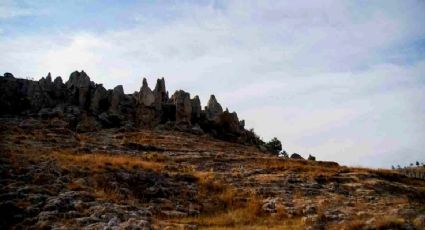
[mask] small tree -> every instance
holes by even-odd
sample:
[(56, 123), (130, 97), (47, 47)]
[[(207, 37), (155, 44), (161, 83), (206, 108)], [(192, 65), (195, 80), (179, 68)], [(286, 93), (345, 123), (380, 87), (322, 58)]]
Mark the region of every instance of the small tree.
[(279, 155), (284, 158), (286, 159), (290, 157), (289, 156), (288, 154), (284, 149)]
[(278, 154), (282, 151), (282, 145), (280, 140), (278, 140), (275, 136), (272, 140), (265, 144), (265, 146), (267, 149), (269, 151), (273, 153)]

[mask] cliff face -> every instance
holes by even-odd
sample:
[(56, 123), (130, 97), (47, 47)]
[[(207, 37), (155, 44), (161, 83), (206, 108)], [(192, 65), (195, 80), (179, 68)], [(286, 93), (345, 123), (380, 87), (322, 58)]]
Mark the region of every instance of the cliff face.
[(53, 80), (50, 74), (38, 81), (16, 78), (9, 72), (0, 77), (0, 116), (29, 116), (44, 119), (61, 119), (67, 123), (68, 128), (81, 132), (94, 131), (104, 128), (120, 127), (131, 128), (155, 128), (174, 129), (196, 133), (209, 133), (216, 137), (236, 142), (256, 144), (260, 141), (253, 133), (244, 129), (244, 121), (239, 121), (236, 113), (225, 112), (212, 94), (207, 105), (203, 111), (198, 96), (191, 98), (190, 93), (180, 90), (176, 91), (170, 98), (167, 92), (164, 79), (158, 79), (153, 91), (148, 85), (146, 79), (143, 79), (143, 84), (139, 91), (132, 94), (124, 94), (123, 86), (118, 86), (113, 89), (106, 89), (100, 84), (94, 83), (84, 71), (74, 71), (70, 76), (68, 81), (64, 83), (60, 77)]

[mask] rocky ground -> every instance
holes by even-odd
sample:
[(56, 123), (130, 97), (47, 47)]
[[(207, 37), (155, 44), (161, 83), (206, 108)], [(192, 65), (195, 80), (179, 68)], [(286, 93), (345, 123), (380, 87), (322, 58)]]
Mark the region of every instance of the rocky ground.
[(260, 151), (254, 147), (219, 141), (206, 135), (202, 136), (178, 132), (143, 130), (109, 129), (88, 133), (75, 133), (67, 129), (65, 124), (56, 118), (48, 121), (15, 119), (0, 119), (0, 229), (250, 229), (425, 229), (425, 181), (407, 177), (395, 171), (344, 167), (332, 162), (326, 162), (282, 159)]

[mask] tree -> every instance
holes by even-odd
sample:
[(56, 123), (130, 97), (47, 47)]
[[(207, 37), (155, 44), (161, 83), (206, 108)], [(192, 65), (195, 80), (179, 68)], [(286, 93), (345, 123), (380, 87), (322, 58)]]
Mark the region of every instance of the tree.
[(272, 140), (265, 144), (265, 146), (267, 149), (269, 151), (273, 153), (278, 154), (282, 151), (282, 145), (280, 140), (278, 140), (275, 136)]
[(417, 160), (416, 162), (416, 166), (419, 167), (420, 165), (420, 164)]
[(288, 154), (284, 149), (279, 155), (284, 158), (286, 159), (290, 157), (289, 156)]

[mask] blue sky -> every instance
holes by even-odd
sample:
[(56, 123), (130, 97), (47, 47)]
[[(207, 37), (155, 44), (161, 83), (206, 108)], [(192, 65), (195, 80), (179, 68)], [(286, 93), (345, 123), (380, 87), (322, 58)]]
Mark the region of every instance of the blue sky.
[(390, 1), (326, 1), (93, 1), (87, 0), (65, 1), (19, 1), (1, 0), (0, 5), (0, 72), (11, 72), (18, 77), (31, 77), (38, 79), (49, 72), (66, 80), (73, 70), (85, 70), (93, 80), (110, 88), (122, 83), (127, 94), (140, 89), (143, 77), (147, 77), (152, 87), (157, 77), (165, 77), (169, 91), (183, 89), (200, 96), (204, 106), (210, 94), (214, 93), (222, 105), (238, 112), (239, 117), (246, 120), (246, 124), (266, 140), (276, 136), (283, 141), (285, 150), (305, 155), (312, 154), (323, 160), (334, 160), (346, 165), (382, 167), (425, 160), (425, 50), (425, 0)]

